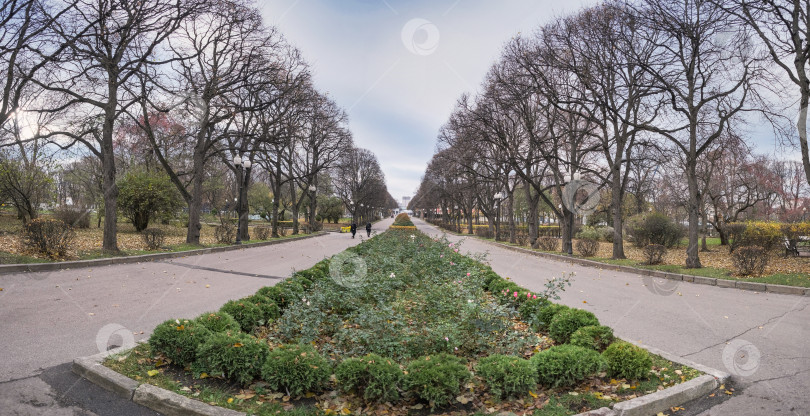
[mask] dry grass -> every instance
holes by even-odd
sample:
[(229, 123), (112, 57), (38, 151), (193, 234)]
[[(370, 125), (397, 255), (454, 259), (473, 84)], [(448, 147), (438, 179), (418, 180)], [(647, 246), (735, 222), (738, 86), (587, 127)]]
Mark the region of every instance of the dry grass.
[[(771, 260), (765, 270), (764, 275), (782, 273), (786, 274), (799, 273), (810, 273), (810, 257), (783, 257), (778, 249), (771, 255)], [(734, 270), (728, 248), (723, 246), (710, 246), (710, 252), (699, 252), (699, 257), (703, 266), (729, 270)], [(686, 257), (686, 248), (682, 246), (669, 249), (663, 259), (663, 265), (684, 265)], [(642, 249), (635, 247), (632, 243), (625, 242), (624, 247), (625, 254), (628, 259), (642, 262), (646, 260)], [(600, 242), (600, 246), (596, 256), (600, 258), (612, 258), (612, 243)]]
[[(0, 217), (0, 251), (15, 255), (25, 255), (38, 258), (47, 258), (39, 254), (28, 250), (20, 244), (19, 235), (23, 225), (12, 215), (4, 213)], [(87, 256), (88, 253), (99, 252), (102, 248), (102, 239), (103, 229), (95, 227), (94, 221), (89, 229), (76, 229), (76, 238), (69, 253), (69, 260)], [(130, 223), (118, 222), (118, 248), (124, 252), (143, 251), (148, 249), (143, 239)], [(164, 247), (185, 244), (186, 228), (174, 225), (151, 224), (149, 228), (161, 228), (165, 233)], [(214, 225), (202, 224), (200, 241), (201, 245), (211, 245), (216, 243), (214, 232)]]

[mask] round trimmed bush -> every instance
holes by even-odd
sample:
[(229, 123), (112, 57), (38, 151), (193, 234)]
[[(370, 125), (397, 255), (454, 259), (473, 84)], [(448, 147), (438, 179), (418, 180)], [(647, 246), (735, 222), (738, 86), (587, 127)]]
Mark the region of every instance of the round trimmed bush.
[(245, 298), (243, 300), (250, 302), (259, 307), (262, 312), (263, 319), (265, 325), (279, 318), (281, 314), (280, 307), (268, 297), (256, 294)]
[(533, 329), (538, 330), (547, 330), (554, 317), (559, 313), (563, 311), (572, 309), (564, 305), (551, 303), (547, 303), (541, 308), (536, 317), (536, 329), (534, 326)]
[(393, 402), (399, 399), (399, 388), (404, 378), (404, 374), (397, 364), (393, 361), (375, 354), (369, 354), (361, 358), (351, 358), (343, 361), (335, 370), (335, 375), (340, 388), (345, 392), (355, 390), (363, 396), (366, 400), (384, 402), (389, 401)]
[(211, 335), (211, 331), (204, 326), (194, 321), (184, 320), (168, 320), (157, 326), (150, 337), (149, 342), (151, 346), (154, 350), (163, 354), (175, 364), (184, 367), (192, 363), (196, 358), (196, 353), (198, 346)]
[(539, 382), (544, 385), (551, 387), (572, 386), (601, 371), (605, 364), (599, 353), (591, 349), (570, 345), (561, 345), (549, 348), (534, 355), (530, 360), (536, 368)]
[(538, 377), (537, 369), (530, 361), (518, 357), (497, 354), (481, 359), (478, 363), (476, 369), (477, 374), (485, 380), (492, 394), (499, 397), (514, 396), (523, 396), (536, 386)]
[(540, 311), (545, 307), (549, 305), (549, 302), (546, 300), (537, 298), (539, 299), (530, 299), (522, 303), (518, 308), (518, 312), (522, 320), (523, 320), (530, 324), (536, 319)]
[(280, 306), (281, 294), (281, 289), (277, 286), (266, 286), (259, 289), (255, 294), (256, 295), (264, 296), (268, 298), (275, 303)]
[(287, 390), (291, 396), (298, 396), (311, 391), (320, 391), (327, 383), (331, 374), (330, 363), (310, 345), (296, 345), (283, 345), (271, 351), (264, 362), (261, 372), (263, 380), (267, 382), (271, 388), (277, 391)]
[(229, 314), (224, 312), (208, 312), (200, 315), (194, 320), (196, 323), (201, 325), (213, 332), (225, 332), (227, 331), (236, 332), (240, 331), (240, 326), (236, 320)]
[(231, 315), (239, 324), (243, 332), (250, 332), (256, 327), (264, 324), (264, 314), (261, 308), (252, 302), (244, 298), (239, 300), (231, 300), (227, 302), (220, 308), (220, 312), (224, 312)]
[(197, 350), (197, 360), (192, 367), (197, 375), (203, 372), (211, 374), (220, 374), (243, 385), (247, 385), (253, 381), (260, 372), (260, 367), (269, 353), (269, 347), (265, 341), (243, 333), (215, 332), (206, 338), (205, 342), (200, 345)]
[(471, 374), (467, 367), (465, 359), (445, 353), (422, 357), (411, 362), (407, 367), (406, 384), (407, 388), (422, 399), (431, 402), (433, 406), (441, 406), (451, 402), (459, 393), (465, 382), (471, 378)]
[(647, 378), (652, 367), (652, 360), (648, 351), (642, 348), (623, 341), (618, 341), (610, 345), (602, 354), (602, 356), (606, 362), (609, 375), (622, 378), (631, 379), (640, 379)]
[(592, 349), (601, 352), (611, 344), (615, 339), (612, 328), (605, 326), (600, 325), (596, 326), (586, 326), (578, 329), (572, 334), (569, 344)]
[(557, 343), (568, 343), (572, 334), (578, 329), (585, 326), (599, 325), (599, 321), (593, 313), (585, 310), (573, 308), (563, 310), (556, 314), (549, 325), (549, 334)]

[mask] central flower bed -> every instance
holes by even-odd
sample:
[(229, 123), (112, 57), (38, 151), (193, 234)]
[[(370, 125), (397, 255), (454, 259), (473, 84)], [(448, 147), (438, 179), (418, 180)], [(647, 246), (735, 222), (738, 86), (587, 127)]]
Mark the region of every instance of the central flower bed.
[(566, 278), (551, 279), (542, 293), (531, 292), (498, 275), (478, 260), (460, 254), (458, 246), (444, 239), (432, 239), (419, 232), (390, 230), (273, 286), (262, 288), (255, 295), (227, 303), (217, 312), (204, 314), (194, 320), (172, 319), (156, 327), (148, 345), (139, 346), (127, 357), (109, 360), (108, 365), (136, 378), (187, 378), (177, 392), (203, 392), (211, 378), (230, 383), (223, 394), (233, 394), (229, 401), (213, 400), (218, 404), (250, 412), (275, 404), (286, 410), (302, 404), (323, 412), (397, 414), (424, 407), (465, 412), (505, 410), (520, 411), (540, 409), (570, 413), (596, 408), (696, 376), (695, 370), (677, 366), (628, 343), (614, 340), (611, 329), (600, 325), (592, 313), (554, 304), (547, 299), (565, 288)]
[(414, 231), (417, 229), (411, 220), (407, 213), (401, 213), (396, 216), (394, 223), (388, 228), (395, 230), (409, 230)]

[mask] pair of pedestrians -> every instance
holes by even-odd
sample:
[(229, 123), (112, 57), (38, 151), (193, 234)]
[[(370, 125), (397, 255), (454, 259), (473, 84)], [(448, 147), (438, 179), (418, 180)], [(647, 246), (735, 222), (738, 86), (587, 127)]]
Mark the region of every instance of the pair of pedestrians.
[[(355, 236), (357, 229), (357, 224), (353, 222), (350, 227), (351, 235), (352, 233), (352, 238), (355, 238)], [(368, 222), (365, 227), (367, 232), (368, 237), (370, 237), (372, 226), (370, 222)]]

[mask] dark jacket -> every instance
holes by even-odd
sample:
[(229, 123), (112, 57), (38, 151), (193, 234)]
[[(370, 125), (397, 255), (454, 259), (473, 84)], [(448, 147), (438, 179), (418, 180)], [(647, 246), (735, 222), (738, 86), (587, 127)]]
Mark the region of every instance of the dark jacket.
[(354, 223), (352, 223), (350, 227), (350, 231), (353, 233), (355, 233), (357, 229), (357, 225)]
[(370, 223), (371, 222), (367, 223), (365, 229), (366, 227), (367, 232), (370, 232), (372, 228), (372, 224)]

